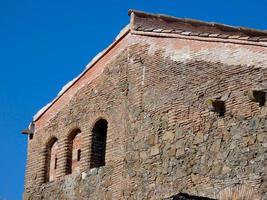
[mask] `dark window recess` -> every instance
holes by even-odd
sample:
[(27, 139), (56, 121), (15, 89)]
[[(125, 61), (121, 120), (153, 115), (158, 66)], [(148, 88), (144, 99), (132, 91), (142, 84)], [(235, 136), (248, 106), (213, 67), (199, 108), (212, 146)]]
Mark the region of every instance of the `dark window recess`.
[(78, 149), (77, 152), (77, 161), (80, 161), (81, 159), (81, 149)]
[(57, 164), (58, 158), (55, 158), (54, 170), (55, 169), (57, 169)]
[(107, 129), (108, 123), (106, 120), (102, 119), (101, 119), (97, 121), (92, 131), (92, 136), (91, 155), (90, 168), (100, 167), (105, 165), (105, 161), (106, 145)]

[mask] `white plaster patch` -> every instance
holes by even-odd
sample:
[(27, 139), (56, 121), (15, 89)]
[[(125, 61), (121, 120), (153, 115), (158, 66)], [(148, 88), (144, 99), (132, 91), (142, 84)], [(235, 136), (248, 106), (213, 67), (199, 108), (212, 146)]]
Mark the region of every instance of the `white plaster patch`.
[(149, 55), (154, 55), (156, 50), (164, 49), (164, 56), (170, 58), (175, 61), (183, 62), (195, 60), (203, 60), (213, 62), (219, 62), (224, 63), (228, 65), (241, 65), (254, 66), (263, 68), (267, 68), (267, 58), (266, 53), (259, 52), (255, 52), (251, 50), (246, 46), (232, 44), (218, 43), (217, 47), (209, 48), (206, 47), (203, 41), (203, 46), (200, 50), (194, 51), (190, 48), (190, 45), (184, 45), (179, 48), (175, 47), (175, 39), (167, 41), (160, 46), (155, 42), (153, 38), (147, 38), (142, 41), (145, 43), (149, 43), (150, 45), (148, 51)]
[(202, 59), (208, 61), (215, 61), (228, 64), (229, 65), (238, 65), (257, 66), (263, 68), (267, 68), (267, 59), (266, 54), (262, 53), (257, 53), (243, 47), (241, 47), (234, 49), (226, 46), (229, 46), (227, 45), (223, 46), (214, 48), (202, 48), (200, 52), (195, 58), (195, 59), (202, 60)]

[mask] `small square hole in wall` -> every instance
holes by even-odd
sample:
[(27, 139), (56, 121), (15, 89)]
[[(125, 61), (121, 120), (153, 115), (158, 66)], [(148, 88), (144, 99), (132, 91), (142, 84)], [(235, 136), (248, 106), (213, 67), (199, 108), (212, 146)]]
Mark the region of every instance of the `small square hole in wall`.
[(246, 97), (247, 95), (249, 99), (254, 102), (258, 102), (260, 107), (264, 106), (266, 101), (266, 92), (262, 90), (247, 90), (249, 91), (245, 91), (244, 94)]
[(224, 117), (226, 111), (225, 102), (221, 100), (215, 99), (209, 99), (207, 100), (208, 108), (209, 110), (218, 114), (219, 117)]
[(30, 133), (29, 136), (29, 140), (32, 140), (33, 138), (33, 133)]

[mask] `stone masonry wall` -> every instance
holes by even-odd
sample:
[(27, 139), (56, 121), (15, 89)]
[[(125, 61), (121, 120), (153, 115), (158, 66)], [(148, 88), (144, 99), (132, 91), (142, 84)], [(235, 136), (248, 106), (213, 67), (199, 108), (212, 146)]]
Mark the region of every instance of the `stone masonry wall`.
[[(125, 173), (129, 184), (125, 194), (125, 199), (162, 199), (181, 192), (214, 198), (224, 189), (239, 184), (243, 185), (263, 196), (266, 192), (266, 152), (267, 108), (249, 100), (243, 93), (264, 83), (266, 88), (267, 70), (265, 65), (243, 65), (230, 55), (239, 55), (246, 56), (247, 50), (226, 45), (215, 44), (218, 52), (221, 47), (220, 58), (213, 57), (212, 52), (206, 55), (209, 44), (186, 41), (189, 46), (182, 46), (183, 42), (174, 43), (181, 55), (171, 48), (166, 50), (160, 47), (166, 47), (160, 40), (154, 39), (153, 45), (139, 45), (133, 46), (132, 63), (128, 70), (135, 69), (133, 74), (129, 73), (129, 83), (130, 87), (129, 96), (129, 132), (126, 149), (126, 160)], [(207, 98), (226, 97), (226, 112), (224, 117), (220, 117), (216, 114), (209, 111), (206, 102)], [(205, 61), (197, 58), (207, 56)], [(204, 48), (194, 52), (193, 48)], [(254, 58), (247, 57), (247, 62)], [(184, 52), (180, 51), (185, 48)]]
[[(244, 91), (261, 87), (267, 87), (267, 48), (247, 45), (179, 39), (175, 38), (162, 38), (134, 35), (130, 34), (121, 41), (121, 50), (115, 53), (112, 59), (104, 65), (102, 73), (90, 83), (82, 85), (76, 93), (71, 93), (72, 97), (69, 102), (65, 105), (45, 123), (41, 122), (33, 139), (29, 141), (29, 150), (24, 199), (164, 199), (181, 192), (199, 196), (214, 198), (218, 197), (220, 191), (239, 184), (248, 187), (255, 193), (266, 199), (266, 156), (267, 106), (259, 107), (258, 103), (251, 101), (244, 95)], [(96, 169), (89, 170), (90, 162), (90, 147), (93, 127), (98, 118), (105, 118), (108, 122), (106, 161), (106, 166)], [(81, 172), (66, 176), (66, 158), (68, 143), (68, 134), (75, 128), (80, 128), (82, 136)], [(57, 180), (44, 184), (45, 162), (46, 152), (45, 147), (47, 142), (55, 137), (59, 140), (59, 150)], [(211, 98), (224, 98), (226, 107), (225, 115), (221, 117), (209, 110), (206, 101)]]

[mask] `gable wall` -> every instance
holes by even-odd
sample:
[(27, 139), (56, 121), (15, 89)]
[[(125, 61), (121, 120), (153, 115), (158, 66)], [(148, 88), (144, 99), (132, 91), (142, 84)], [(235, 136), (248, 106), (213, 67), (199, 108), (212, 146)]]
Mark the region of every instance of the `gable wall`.
[[(263, 180), (266, 175), (264, 171), (264, 151), (266, 151), (266, 138), (264, 134), (267, 130), (266, 117), (267, 111), (266, 106), (260, 108), (257, 103), (249, 101), (242, 93), (246, 90), (258, 87), (265, 87), (267, 79), (267, 48), (225, 43), (206, 42), (168, 38), (162, 38), (132, 35), (128, 35), (91, 69), (36, 122), (37, 130), (33, 140), (29, 141), (28, 159), (24, 199), (35, 199), (43, 197), (47, 199), (81, 199), (87, 197), (91, 199), (162, 199), (181, 192), (202, 196), (213, 197), (220, 191), (237, 183), (253, 188), (255, 193), (262, 194), (266, 193)], [(97, 170), (89, 170), (90, 154), (91, 129), (95, 122), (100, 116), (108, 120), (107, 157), (107, 165)], [(69, 132), (76, 127), (81, 129), (83, 141), (82, 152), (82, 171), (87, 173), (81, 173), (65, 176), (67, 137)], [(44, 182), (45, 144), (51, 137), (58, 137), (61, 151), (59, 163), (58, 180), (47, 184), (41, 184)], [(206, 99), (229, 95), (226, 101), (226, 112), (224, 117), (219, 117), (207, 109)]]

